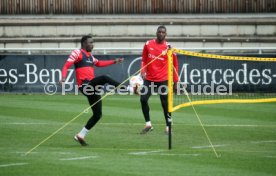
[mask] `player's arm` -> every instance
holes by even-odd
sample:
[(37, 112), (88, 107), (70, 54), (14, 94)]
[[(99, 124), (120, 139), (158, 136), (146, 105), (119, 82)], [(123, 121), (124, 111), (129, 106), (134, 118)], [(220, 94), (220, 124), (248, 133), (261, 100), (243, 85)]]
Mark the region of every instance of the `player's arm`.
[(72, 52), (70, 56), (69, 56), (62, 69), (62, 78), (60, 82), (63, 83), (61, 82), (65, 82), (65, 81), (67, 74), (68, 69), (78, 60), (80, 52), (79, 50), (76, 50), (72, 51)]
[(141, 74), (142, 78), (145, 78), (146, 74), (147, 67), (146, 69), (148, 54), (147, 46), (145, 43), (142, 54), (141, 70)]
[(95, 66), (100, 67), (105, 67), (113, 64), (122, 63), (124, 60), (124, 58), (117, 58), (113, 60), (99, 60), (93, 57), (93, 61), (95, 65)]

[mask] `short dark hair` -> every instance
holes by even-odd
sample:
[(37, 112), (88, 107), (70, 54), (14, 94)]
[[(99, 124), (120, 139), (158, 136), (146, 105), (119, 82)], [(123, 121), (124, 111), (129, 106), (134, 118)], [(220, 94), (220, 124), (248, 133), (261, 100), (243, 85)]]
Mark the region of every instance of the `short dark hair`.
[(81, 39), (81, 46), (83, 46), (83, 44), (88, 38), (92, 38), (92, 36), (90, 35), (84, 35)]
[(166, 32), (166, 27), (164, 25), (160, 25), (157, 29), (157, 31), (161, 28), (165, 29)]

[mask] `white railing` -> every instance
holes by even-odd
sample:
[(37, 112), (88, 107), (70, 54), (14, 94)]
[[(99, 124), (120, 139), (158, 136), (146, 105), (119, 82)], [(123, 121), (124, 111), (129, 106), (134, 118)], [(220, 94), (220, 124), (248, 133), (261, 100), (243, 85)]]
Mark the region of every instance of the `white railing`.
[[(231, 52), (229, 51), (247, 52), (251, 51), (250, 53), (264, 54), (262, 53), (265, 51), (270, 51), (272, 55), (276, 53), (276, 47), (205, 47), (201, 47), (199, 48), (176, 48), (179, 49), (193, 51), (206, 51), (206, 52), (210, 51), (214, 52), (218, 51)], [(46, 52), (48, 53), (52, 51), (58, 52), (59, 51), (71, 51), (78, 48), (0, 48), (0, 53), (7, 52), (15, 52), (13, 51), (20, 52), (27, 52), (28, 54), (32, 54), (32, 52), (38, 52), (38, 51), (42, 52)], [(123, 52), (130, 53), (140, 53), (142, 52), (142, 48), (94, 48), (94, 53), (100, 53), (105, 54), (117, 52), (119, 53)]]

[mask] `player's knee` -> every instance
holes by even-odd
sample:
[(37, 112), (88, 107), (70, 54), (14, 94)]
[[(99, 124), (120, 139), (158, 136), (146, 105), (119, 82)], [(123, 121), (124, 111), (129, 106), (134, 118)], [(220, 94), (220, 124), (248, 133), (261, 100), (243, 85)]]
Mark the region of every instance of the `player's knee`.
[(93, 116), (97, 119), (100, 119), (102, 116), (102, 112), (100, 111), (96, 111), (98, 112), (94, 112)]
[(103, 75), (102, 78), (103, 79), (106, 81), (107, 81), (111, 78), (107, 75)]
[(101, 111), (97, 113), (97, 117), (98, 115), (100, 119), (102, 116), (102, 112)]

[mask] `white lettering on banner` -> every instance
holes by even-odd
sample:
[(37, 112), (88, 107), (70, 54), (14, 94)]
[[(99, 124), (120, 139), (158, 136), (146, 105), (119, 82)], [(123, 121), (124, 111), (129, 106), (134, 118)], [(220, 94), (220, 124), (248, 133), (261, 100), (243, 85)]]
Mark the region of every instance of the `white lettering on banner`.
[[(49, 71), (46, 69), (42, 69), (40, 72), (39, 77), (39, 81), (40, 79), (41, 83), (46, 84), (49, 82)], [(46, 79), (46, 81), (43, 81), (43, 77), (47, 78)]]
[[(205, 68), (196, 68), (195, 66), (191, 66), (191, 63), (183, 63), (182, 67), (179, 67), (179, 74), (181, 82), (187, 85), (189, 84), (200, 85), (210, 85), (210, 83), (214, 83), (216, 85), (226, 84), (228, 85), (232, 84), (249, 85), (269, 85), (275, 82), (276, 76), (275, 72), (274, 67), (266, 68), (263, 66), (254, 67), (250, 66), (250, 63), (246, 63), (238, 64), (234, 65), (234, 69), (229, 67), (219, 68)], [(61, 78), (61, 69), (51, 69), (39, 68), (36, 64), (32, 63), (25, 63), (20, 69), (16, 68), (12, 68), (8, 69), (0, 68), (0, 85), (5, 84), (16, 84), (20, 81), (21, 84), (24, 81), (25, 84), (38, 84), (57, 83)], [(74, 76), (73, 78), (74, 69), (69, 69), (67, 74), (66, 83), (70, 84), (74, 84)], [(128, 69), (129, 76), (131, 69), (134, 62), (138, 62), (141, 58), (137, 58), (131, 62)]]
[[(25, 84), (33, 84), (37, 82), (38, 78), (37, 73), (36, 75), (37, 67), (35, 64), (28, 63), (23, 65), (27, 66), (26, 67), (26, 69), (27, 75)], [(34, 77), (33, 81), (30, 80), (30, 75), (33, 75)], [(32, 67), (32, 72), (30, 71), (30, 67)]]
[[(72, 83), (73, 85), (74, 81), (73, 79), (71, 82), (69, 80), (72, 78), (74, 71), (73, 69), (69, 69), (68, 72), (67, 78), (66, 78), (65, 82), (70, 83)], [(60, 75), (61, 75), (61, 74), (60, 73)], [(61, 76), (60, 77), (61, 79)]]
[[(226, 69), (224, 73), (223, 74), (223, 79), (226, 84), (233, 84), (234, 82), (234, 71), (230, 69)], [(231, 78), (231, 82), (229, 79), (227, 78)]]
[[(188, 74), (187, 72), (188, 68), (188, 65), (190, 64), (183, 64), (181, 71), (180, 69), (179, 78), (179, 79), (184, 81), (181, 81), (185, 84), (189, 84), (187, 79), (188, 77), (187, 78)], [(182, 80), (182, 76), (183, 74), (183, 78)]]
[[(9, 83), (12, 84), (16, 84), (18, 81), (18, 77), (16, 76), (17, 74), (17, 70), (16, 69), (12, 69), (10, 70), (9, 71), (9, 77), (10, 75)], [(12, 80), (13, 78), (13, 82)]]
[[(201, 77), (200, 71), (197, 69), (193, 69), (192, 71), (191, 69), (190, 75), (190, 79), (193, 84), (199, 84), (201, 81), (200, 77)], [(198, 78), (196, 82), (194, 79), (194, 78)]]
[(196, 85), (201, 84), (203, 85), (213, 83), (217, 85), (224, 84), (228, 84), (228, 85), (236, 83), (240, 85), (246, 85), (250, 84), (255, 85), (268, 85), (272, 83), (273, 74), (271, 69), (259, 69), (253, 68), (249, 69), (247, 63), (245, 63), (241, 64), (241, 68), (235, 71), (232, 69), (216, 69), (218, 68), (213, 69), (207, 68), (209, 69), (199, 69), (193, 68), (195, 69), (190, 69), (190, 65), (186, 63), (184, 63), (181, 68), (179, 73), (180, 80), (185, 84), (191, 84)]
[[(237, 83), (241, 85), (242, 84), (248, 84), (247, 77), (247, 64), (241, 64), (243, 65), (243, 69), (239, 69), (236, 74), (236, 77)], [(240, 80), (240, 78), (243, 78), (243, 80)], [(243, 76), (244, 77), (241, 76), (242, 74)]]
[(221, 76), (217, 76), (217, 77), (221, 79), (217, 82), (216, 80), (216, 72), (217, 72), (221, 73), (219, 74), (222, 75), (222, 69), (215, 69), (212, 74), (212, 80), (214, 81), (211, 81), (215, 84), (221, 84), (222, 82)]
[[(61, 75), (61, 70), (57, 69), (51, 69), (52, 80), (51, 78), (52, 81), (50, 82), (55, 83), (61, 80), (62, 74)], [(69, 73), (72, 72), (73, 74), (73, 70), (69, 69)], [(71, 78), (71, 74), (67, 77)], [(56, 72), (58, 74), (56, 77)], [(74, 81), (73, 79), (72, 84)], [(59, 80), (56, 79), (57, 77), (58, 79)]]
[[(265, 85), (270, 85), (272, 82), (274, 77), (276, 78), (276, 73), (273, 77), (272, 70), (270, 69), (255, 69), (257, 68), (248, 69), (248, 67), (247, 63), (245, 63), (241, 64), (241, 68), (238, 69), (238, 65), (234, 66), (239, 70), (234, 71), (233, 69), (225, 68), (227, 69), (216, 68), (212, 69), (208, 68), (200, 69), (193, 68), (192, 70), (190, 64), (186, 63), (183, 63), (182, 67), (179, 67), (179, 77), (182, 83), (186, 84), (195, 84), (208, 85), (213, 82), (216, 85), (225, 84), (229, 85), (234, 83), (242, 85), (251, 84), (256, 85), (260, 84)], [(133, 66), (135, 62), (141, 61), (141, 57), (138, 58), (134, 59), (130, 64), (128, 68), (128, 76), (132, 75), (131, 74), (130, 71)]]
[(203, 80), (202, 84), (208, 84), (207, 80), (207, 76), (208, 72), (210, 75), (212, 72), (212, 70), (210, 69), (204, 69), (203, 72)]
[[(269, 82), (264, 82), (266, 81), (262, 80), (262, 84), (267, 85), (271, 84), (272, 80), (271, 75), (270, 77), (271, 73), (271, 70), (269, 69), (264, 69), (262, 73), (263, 77), (267, 79), (268, 81)], [(268, 72), (268, 74), (265, 73)]]
[[(17, 70), (15, 69), (10, 69), (7, 75), (7, 71), (3, 69), (0, 69), (0, 84), (6, 84), (7, 82), (11, 84), (13, 84), (17, 83), (18, 79), (16, 76)], [(2, 82), (1, 79), (2, 81), (1, 77), (2, 77), (4, 78)], [(9, 75), (9, 80), (8, 78)], [(1, 73), (2, 71), (2, 75)]]
[(143, 57), (137, 57), (139, 58), (134, 58), (136, 59), (132, 60), (128, 67), (127, 74), (128, 72), (128, 77), (133, 76), (134, 76), (132, 72), (131, 73), (131, 69), (136, 62), (138, 62), (140, 66), (142, 58)]
[[(5, 84), (7, 81), (7, 73), (5, 69), (0, 69), (0, 84)], [(4, 78), (3, 80), (1, 79)], [(2, 81), (1, 82), (1, 80), (2, 80)]]
[[(249, 79), (252, 84), (257, 85), (260, 83), (260, 74), (259, 70), (255, 69), (252, 69), (249, 74)], [(254, 78), (257, 78), (255, 82), (254, 79)]]
[[(36, 64), (32, 63), (26, 63), (24, 64), (25, 68), (25, 73), (18, 73), (18, 69), (17, 68), (13, 68), (8, 70), (2, 69), (0, 69), (0, 84), (17, 84), (19, 80), (20, 79), (24, 79), (25, 84), (35, 84), (39, 83), (44, 84), (53, 83), (57, 83), (60, 79), (61, 81), (61, 70), (59, 69), (43, 69), (39, 70)], [(67, 80), (66, 78), (66, 83), (70, 83), (73, 84), (74, 80), (73, 76), (74, 70), (72, 69), (68, 69)]]

